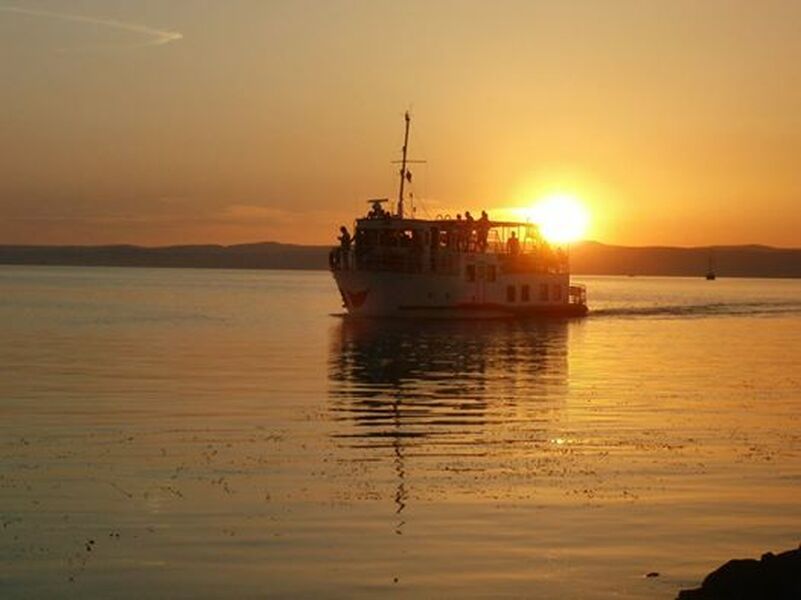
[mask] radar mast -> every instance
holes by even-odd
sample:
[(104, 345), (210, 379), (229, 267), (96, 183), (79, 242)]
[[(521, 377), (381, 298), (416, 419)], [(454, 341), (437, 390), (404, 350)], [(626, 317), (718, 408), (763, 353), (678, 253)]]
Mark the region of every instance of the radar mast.
[(405, 182), (410, 175), (407, 170), (407, 154), (410, 123), (410, 115), (407, 110), (405, 113), (405, 128), (404, 141), (402, 149), (402, 162), (400, 172), (400, 180), (398, 201), (397, 208), (398, 217), (404, 218), (404, 188)]

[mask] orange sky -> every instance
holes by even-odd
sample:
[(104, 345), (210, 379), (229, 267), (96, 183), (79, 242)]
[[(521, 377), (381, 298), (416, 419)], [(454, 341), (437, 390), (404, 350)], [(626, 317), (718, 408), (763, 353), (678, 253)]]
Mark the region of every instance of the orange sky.
[(428, 163), (413, 169), (419, 217), (487, 208), (491, 213), (528, 204), (555, 190), (581, 197), (593, 214), (587, 237), (610, 243), (690, 245), (755, 243), (801, 247), (801, 68), (801, 3), (704, 0), (571, 2), (437, 0), (433, 2), (348, 1), (224, 2), (19, 1), (0, 4), (0, 243), (232, 243), (265, 240), (328, 244), (338, 228), (366, 208), (366, 198), (396, 195), (395, 165), (402, 141), (403, 111), (411, 105), (414, 117), (410, 152)]

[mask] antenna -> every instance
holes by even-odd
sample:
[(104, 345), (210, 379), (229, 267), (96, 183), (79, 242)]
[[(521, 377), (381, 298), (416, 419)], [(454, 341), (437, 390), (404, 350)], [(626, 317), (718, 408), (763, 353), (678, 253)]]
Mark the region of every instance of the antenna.
[[(407, 165), (414, 163), (423, 164), (427, 162), (424, 160), (411, 160), (407, 158), (408, 144), (410, 125), (410, 114), (408, 110), (405, 113), (405, 127), (404, 142), (402, 150), (402, 161), (392, 161), (394, 164), (401, 163), (401, 168), (399, 172), (400, 176), (400, 183), (399, 187), (397, 216), (404, 219), (404, 190), (406, 181), (411, 182), (412, 178), (412, 173), (408, 170)], [(414, 205), (412, 205), (412, 215), (414, 218)]]
[(402, 165), (400, 171), (400, 179), (398, 203), (397, 211), (400, 218), (404, 218), (404, 187), (407, 174), (407, 157), (408, 141), (410, 125), (410, 116), (408, 110), (405, 113), (405, 129), (404, 142), (402, 150)]

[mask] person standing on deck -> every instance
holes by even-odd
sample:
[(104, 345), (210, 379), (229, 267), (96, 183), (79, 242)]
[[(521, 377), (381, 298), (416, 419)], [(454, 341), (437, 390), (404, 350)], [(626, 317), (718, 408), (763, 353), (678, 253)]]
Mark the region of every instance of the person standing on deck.
[(461, 213), (456, 214), (456, 223), (455, 228), (450, 235), (448, 243), (449, 248), (454, 248), (457, 250), (461, 250), (463, 244), (464, 234), (464, 222)]
[(338, 238), (340, 245), (340, 252), (342, 259), (342, 264), (347, 270), (350, 251), (352, 243), (352, 238), (346, 227), (343, 224), (340, 228), (341, 235)]
[(517, 257), (520, 252), (520, 247), (519, 240), (516, 236), (516, 234), (513, 230), (510, 237), (507, 242), (507, 251), (511, 257)]
[(486, 252), (488, 235), (490, 226), (488, 215), (486, 211), (482, 210), (481, 216), (477, 225), (477, 241), (480, 253)]
[(475, 221), (473, 217), (468, 210), (465, 213), (465, 228), (464, 251), (471, 251), (471, 243), (475, 226)]

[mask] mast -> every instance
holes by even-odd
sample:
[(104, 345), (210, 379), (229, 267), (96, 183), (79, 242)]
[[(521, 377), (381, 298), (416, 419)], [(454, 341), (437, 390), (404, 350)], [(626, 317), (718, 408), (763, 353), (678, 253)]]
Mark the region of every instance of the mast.
[(404, 216), (404, 186), (407, 175), (407, 153), (410, 123), (410, 116), (408, 110), (405, 113), (405, 129), (404, 142), (402, 150), (402, 164), (400, 172), (400, 180), (398, 202), (397, 209), (398, 217), (403, 218)]

